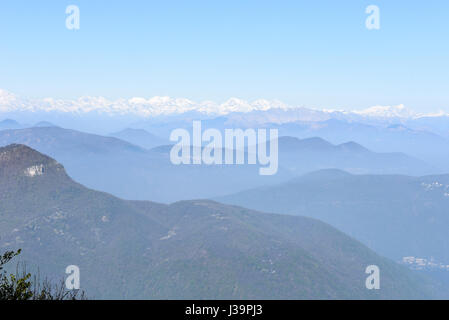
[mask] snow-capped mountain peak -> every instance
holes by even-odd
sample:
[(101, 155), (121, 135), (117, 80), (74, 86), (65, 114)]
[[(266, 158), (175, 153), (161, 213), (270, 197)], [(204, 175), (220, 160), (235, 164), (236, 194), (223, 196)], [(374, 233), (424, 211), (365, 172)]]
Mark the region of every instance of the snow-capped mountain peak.
[(29, 99), (18, 96), (8, 91), (0, 89), (0, 112), (4, 113), (13, 112), (51, 112), (85, 114), (92, 112), (113, 115), (132, 115), (142, 117), (154, 117), (162, 115), (178, 115), (190, 112), (197, 112), (208, 116), (236, 114), (238, 120), (238, 114), (255, 113), (253, 118), (260, 122), (282, 123), (296, 121), (322, 121), (332, 118), (340, 119), (345, 117), (349, 119), (365, 118), (374, 119), (408, 119), (426, 116), (447, 116), (447, 113), (429, 114), (418, 114), (407, 108), (402, 104), (394, 106), (375, 106), (362, 110), (345, 111), (341, 110), (321, 110), (289, 105), (277, 100), (258, 99), (251, 102), (237, 98), (231, 98), (221, 104), (211, 101), (196, 102), (185, 98), (173, 98), (166, 96), (157, 96), (149, 98), (139, 97), (134, 97), (127, 99), (118, 99), (114, 101), (101, 97), (84, 96), (74, 100), (49, 98), (39, 99)]
[(412, 118), (417, 116), (417, 114), (411, 110), (407, 108), (402, 104), (394, 106), (374, 106), (366, 109), (351, 111), (355, 114), (363, 116), (381, 118)]

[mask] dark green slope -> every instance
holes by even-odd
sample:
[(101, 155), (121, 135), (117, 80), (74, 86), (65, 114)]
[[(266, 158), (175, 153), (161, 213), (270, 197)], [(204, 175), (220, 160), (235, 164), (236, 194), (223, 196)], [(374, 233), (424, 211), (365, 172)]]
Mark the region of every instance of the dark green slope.
[[(99, 298), (177, 298), (297, 299), (430, 298), (433, 294), (428, 282), (416, 277), (405, 269), (386, 259), (382, 258), (358, 242), (326, 224), (314, 219), (262, 213), (205, 200), (184, 201), (166, 205), (151, 202), (125, 201), (106, 194), (88, 189), (72, 181), (66, 174), (62, 166), (50, 158), (22, 145), (11, 145), (0, 150), (0, 249), (23, 248), (26, 260), (38, 265), (41, 273), (56, 278), (63, 278), (66, 266), (74, 264), (80, 266), (82, 287), (92, 296)], [(372, 264), (379, 265), (381, 272), (381, 290), (371, 291), (365, 288), (365, 267)]]
[(396, 260), (406, 256), (412, 256), (430, 259), (432, 256), (441, 263), (449, 264), (449, 239), (447, 235), (449, 228), (449, 175), (414, 177), (395, 175), (353, 175), (337, 170), (325, 170), (308, 174), (279, 185), (245, 191), (218, 199), (226, 203), (241, 205), (253, 209), (313, 217), (328, 223), (361, 241), (381, 254)]

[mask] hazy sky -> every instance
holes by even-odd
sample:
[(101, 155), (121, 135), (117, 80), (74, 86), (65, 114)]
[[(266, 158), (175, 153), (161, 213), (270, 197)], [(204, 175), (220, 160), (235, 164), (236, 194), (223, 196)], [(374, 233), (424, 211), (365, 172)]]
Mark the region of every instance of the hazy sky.
[[(0, 5), (0, 88), (29, 97), (75, 98), (83, 95), (104, 96), (110, 99), (164, 95), (189, 98), (195, 101), (210, 100), (221, 102), (231, 97), (253, 100), (258, 98), (277, 99), (290, 104), (314, 107), (357, 109), (377, 105), (392, 105), (403, 104), (417, 111), (449, 110), (449, 1), (342, 1), (275, 1), (221, 0), (147, 1), (85, 0), (59, 1), (1, 0)], [(66, 17), (65, 9), (72, 3), (80, 8), (80, 30), (68, 30), (65, 23)], [(365, 27), (366, 7), (373, 4), (380, 8), (380, 30), (369, 30)]]

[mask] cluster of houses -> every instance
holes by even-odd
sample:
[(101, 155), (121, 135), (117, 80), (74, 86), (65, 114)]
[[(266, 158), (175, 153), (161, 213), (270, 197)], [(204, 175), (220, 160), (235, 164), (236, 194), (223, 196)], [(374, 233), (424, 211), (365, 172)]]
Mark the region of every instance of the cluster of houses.
[(438, 269), (441, 270), (445, 270), (449, 271), (449, 265), (444, 264), (439, 262), (436, 262), (432, 257), (430, 260), (423, 258), (419, 258), (411, 256), (407, 256), (402, 258), (402, 263), (408, 266), (413, 269), (418, 270), (430, 269), (434, 270)]

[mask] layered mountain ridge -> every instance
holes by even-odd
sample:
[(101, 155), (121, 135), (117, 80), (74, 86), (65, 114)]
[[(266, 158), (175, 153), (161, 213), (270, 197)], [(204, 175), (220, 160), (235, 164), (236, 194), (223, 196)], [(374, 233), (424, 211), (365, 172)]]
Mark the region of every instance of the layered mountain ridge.
[[(416, 298), (435, 297), (434, 287), (428, 282), (390, 261), (379, 256), (356, 241), (322, 222), (307, 218), (263, 213), (206, 200), (183, 201), (168, 205), (144, 201), (125, 201), (105, 193), (87, 189), (67, 176), (62, 166), (52, 159), (22, 144), (0, 148), (0, 246), (3, 250), (22, 248), (26, 261), (35, 263), (43, 274), (57, 278), (64, 276), (66, 265), (80, 266), (82, 288), (95, 298), (200, 299), (253, 299)], [(372, 264), (378, 265), (382, 271), (382, 290), (367, 290), (365, 286), (365, 267)], [(30, 168), (42, 168), (30, 175)]]

